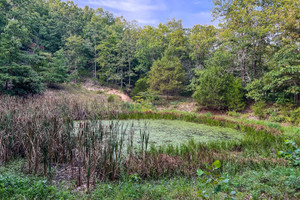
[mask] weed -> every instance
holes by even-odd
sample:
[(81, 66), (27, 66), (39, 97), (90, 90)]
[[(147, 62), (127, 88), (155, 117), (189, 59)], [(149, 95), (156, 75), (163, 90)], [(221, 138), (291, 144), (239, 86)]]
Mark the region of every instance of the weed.
[(286, 140), (285, 142), (286, 146), (286, 151), (279, 151), (278, 154), (280, 156), (288, 160), (289, 160), (290, 163), (295, 166), (300, 166), (300, 149), (294, 142), (290, 140)]
[(256, 102), (253, 106), (252, 104), (251, 108), (254, 113), (254, 115), (258, 116), (260, 119), (264, 119), (265, 117), (264, 108), (265, 110), (266, 104), (266, 103), (262, 101), (258, 101), (260, 102)]
[[(197, 170), (197, 174), (200, 179), (201, 183), (204, 183), (206, 190), (199, 190), (198, 192), (200, 197), (204, 199), (216, 199), (217, 195), (222, 191), (222, 186), (229, 183), (229, 178), (227, 177), (222, 176), (218, 171), (221, 166), (221, 163), (218, 159), (216, 162), (215, 160), (211, 166), (210, 165), (206, 163), (206, 169), (205, 171), (201, 170), (202, 169)], [(226, 195), (225, 199), (230, 199), (230, 196), (235, 195), (237, 193), (235, 191), (231, 191), (230, 195)]]

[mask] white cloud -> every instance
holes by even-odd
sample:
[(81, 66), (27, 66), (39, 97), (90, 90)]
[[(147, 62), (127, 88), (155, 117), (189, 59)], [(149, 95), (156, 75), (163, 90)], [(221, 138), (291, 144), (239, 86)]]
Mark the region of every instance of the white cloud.
[(109, 8), (115, 10), (114, 14), (118, 15), (122, 15), (125, 17), (130, 20), (137, 20), (139, 23), (144, 24), (157, 24), (157, 20), (153, 19), (155, 18), (155, 12), (159, 11), (163, 11), (167, 9), (167, 8), (163, 1), (161, 0), (90, 0), (86, 1), (82, 1), (80, 2), (85, 3), (93, 6)]

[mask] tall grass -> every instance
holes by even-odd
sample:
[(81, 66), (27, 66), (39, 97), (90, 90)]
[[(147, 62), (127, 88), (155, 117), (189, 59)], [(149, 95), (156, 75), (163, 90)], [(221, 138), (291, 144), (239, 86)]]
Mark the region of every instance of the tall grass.
[[(24, 157), (27, 161), (27, 172), (36, 174), (41, 173), (45, 176), (50, 176), (53, 170), (64, 168), (63, 176), (70, 175), (69, 180), (76, 180), (77, 186), (86, 185), (87, 190), (98, 181), (116, 180), (124, 175), (137, 174), (144, 179), (156, 179), (162, 176), (170, 177), (176, 174), (181, 175), (193, 176), (198, 168), (205, 163), (212, 163), (215, 159), (223, 162), (223, 166), (227, 166), (225, 170), (235, 173), (244, 168), (266, 167), (279, 164), (285, 165), (284, 160), (276, 158), (275, 154), (284, 144), (284, 139), (279, 129), (271, 128), (267, 126), (233, 121), (212, 116), (167, 112), (135, 111), (131, 105), (119, 103), (109, 103), (95, 99), (83, 100), (72, 97), (53, 97), (49, 98), (41, 97), (23, 98), (0, 96), (0, 161), (6, 163), (17, 157)], [(162, 146), (158, 147), (152, 145), (149, 149), (148, 144), (150, 135), (147, 129), (140, 131), (141, 144), (137, 150), (133, 145), (133, 133), (132, 126), (125, 126), (119, 121), (113, 121), (107, 126), (98, 121), (105, 119), (165, 119), (178, 120), (236, 129), (247, 134), (241, 141), (224, 141), (209, 143), (196, 142), (192, 140), (187, 144)], [(131, 134), (126, 134), (128, 129)]]

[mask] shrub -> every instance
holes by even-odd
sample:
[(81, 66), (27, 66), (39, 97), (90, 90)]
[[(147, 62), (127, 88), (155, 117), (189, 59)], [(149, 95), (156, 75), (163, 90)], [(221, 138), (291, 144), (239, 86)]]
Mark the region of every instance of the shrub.
[(290, 140), (286, 140), (285, 142), (286, 146), (286, 151), (279, 151), (278, 154), (279, 156), (284, 158), (288, 160), (290, 163), (291, 164), (295, 166), (300, 166), (300, 149), (294, 142)]
[(136, 83), (134, 88), (133, 89), (131, 93), (131, 97), (135, 97), (136, 96), (141, 92), (146, 92), (148, 90), (149, 86), (148, 82), (148, 78), (146, 75), (145, 77), (141, 77)]
[(118, 95), (110, 94), (107, 99), (107, 100), (109, 103), (118, 101), (120, 98)]
[(44, 84), (43, 84), (41, 79), (35, 71), (29, 66), (23, 66), (15, 64), (11, 66), (0, 67), (0, 92), (7, 93), (5, 94), (23, 96), (30, 94), (36, 94), (41, 93), (44, 89)]
[(265, 110), (266, 104), (264, 101), (258, 101), (260, 102), (256, 102), (253, 106), (252, 104), (251, 109), (253, 111), (255, 116), (257, 116), (261, 119), (264, 119), (265, 117), (264, 108)]
[(206, 117), (212, 117), (214, 115), (210, 112), (208, 112), (204, 114)]
[(300, 125), (300, 107), (295, 108), (293, 105), (289, 104), (288, 104), (284, 106), (281, 106), (281, 112), (285, 118), (285, 121), (289, 123), (292, 123), (296, 125)]
[[(212, 191), (202, 190), (198, 191), (199, 195), (202, 199), (217, 199), (217, 196), (222, 190), (223, 185), (225, 185), (229, 183), (229, 181), (228, 177), (224, 176), (223, 177), (219, 171), (221, 166), (221, 162), (217, 159), (210, 167), (210, 165), (206, 163), (206, 169), (205, 171), (201, 170), (202, 169), (197, 170), (197, 174), (201, 181), (201, 183), (204, 183), (206, 189), (210, 189)], [(231, 191), (230, 196), (234, 195), (237, 193), (235, 191)], [(225, 199), (230, 198), (227, 194)]]
[(133, 98), (135, 101), (139, 102), (146, 101), (152, 103), (155, 101), (160, 100), (160, 97), (155, 93), (150, 91), (146, 91), (144, 92), (139, 92), (138, 95)]
[(246, 86), (247, 93), (246, 96), (247, 97), (256, 101), (261, 101), (266, 99), (265, 96), (265, 92), (263, 88), (264, 87), (263, 82), (261, 79), (255, 79), (254, 81)]
[(235, 111), (229, 111), (226, 113), (230, 116), (235, 117), (240, 117), (241, 115), (241, 114)]
[(196, 90), (193, 96), (194, 99), (199, 105), (214, 109), (242, 110), (245, 105), (243, 98), (243, 90), (242, 85), (240, 79), (234, 77), (233, 75), (226, 72), (220, 67), (211, 67), (203, 72), (199, 79), (199, 85)]

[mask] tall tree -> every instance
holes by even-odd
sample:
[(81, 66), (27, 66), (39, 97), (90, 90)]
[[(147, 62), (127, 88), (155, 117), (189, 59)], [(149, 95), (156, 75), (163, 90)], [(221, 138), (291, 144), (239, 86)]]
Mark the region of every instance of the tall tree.
[(185, 74), (180, 61), (179, 58), (172, 56), (168, 56), (166, 55), (160, 60), (155, 61), (149, 73), (149, 80), (150, 88), (151, 90), (159, 92), (159, 93), (167, 95), (167, 96), (181, 93), (183, 90), (183, 83)]
[(87, 61), (87, 57), (86, 54), (88, 51), (87, 45), (81, 36), (71, 35), (70, 37), (66, 39), (66, 45), (65, 43), (66, 49), (65, 51), (69, 62), (69, 69), (71, 73), (71, 79), (75, 80), (76, 82), (79, 77), (79, 69), (82, 67), (84, 67)]
[(190, 57), (195, 64), (197, 68), (204, 69), (204, 62), (210, 58), (217, 47), (217, 41), (218, 43), (217, 37), (217, 33), (218, 33), (217, 29), (213, 26), (207, 26), (197, 25), (192, 28), (189, 38), (189, 43), (191, 47)]
[[(133, 67), (133, 62), (135, 58), (136, 47), (137, 37), (137, 25), (135, 24), (131, 24), (127, 23), (126, 26), (127, 26), (125, 31), (124, 32), (122, 39), (119, 44), (119, 46), (121, 53), (121, 57), (122, 57), (120, 61), (122, 66), (124, 66), (126, 72), (125, 74), (127, 78), (128, 76), (128, 88), (131, 88), (131, 81), (133, 74), (134, 76)], [(122, 80), (121, 87), (122, 89), (123, 84), (123, 80)], [(124, 78), (123, 74), (122, 76), (122, 79)]]
[(224, 40), (224, 44), (230, 47), (237, 56), (237, 61), (236, 59), (237, 66), (236, 70), (240, 71), (243, 84), (244, 87), (247, 82), (251, 82), (256, 77), (261, 76), (265, 69), (264, 56), (263, 55), (266, 51), (273, 33), (275, 32), (277, 20), (280, 13), (278, 13), (276, 9), (279, 4), (278, 0), (270, 1), (263, 1), (249, 0), (245, 1), (237, 0), (214, 0), (215, 6), (213, 12), (215, 16), (221, 18), (223, 23), (221, 24), (222, 30), (221, 36)]

